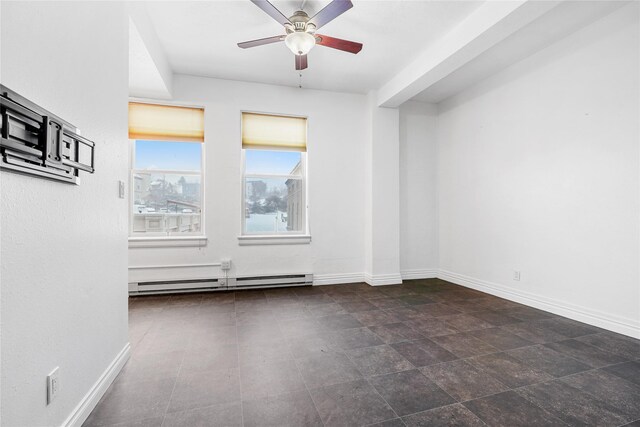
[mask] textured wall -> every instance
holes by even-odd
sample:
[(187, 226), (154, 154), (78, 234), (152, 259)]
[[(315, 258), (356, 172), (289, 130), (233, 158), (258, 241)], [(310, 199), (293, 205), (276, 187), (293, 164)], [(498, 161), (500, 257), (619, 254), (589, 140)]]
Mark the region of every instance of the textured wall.
[[(2, 426), (25, 426), (61, 425), (128, 342), (127, 323), (127, 200), (118, 198), (117, 179), (127, 180), (127, 18), (122, 4), (115, 2), (3, 2), (1, 6), (1, 73), (2, 83), (80, 128), (83, 135), (96, 142), (96, 174), (82, 173), (80, 187), (4, 172), (0, 173), (1, 197), (1, 323), (2, 327), (1, 370)], [(60, 394), (52, 404), (46, 405), (46, 376), (59, 365)]]

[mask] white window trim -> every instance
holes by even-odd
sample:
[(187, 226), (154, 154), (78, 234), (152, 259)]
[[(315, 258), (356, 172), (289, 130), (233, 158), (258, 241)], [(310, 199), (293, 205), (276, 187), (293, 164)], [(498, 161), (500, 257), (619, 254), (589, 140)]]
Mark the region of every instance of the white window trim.
[(302, 244), (307, 244), (311, 243), (311, 235), (307, 234), (293, 234), (289, 235), (242, 235), (238, 236), (239, 246), (265, 245), (279, 245)]
[(207, 245), (208, 241), (207, 236), (201, 235), (188, 235), (183, 237), (177, 236), (165, 236), (143, 237), (129, 237), (129, 248), (151, 248), (166, 247), (203, 247)]
[[(205, 188), (206, 184), (205, 179), (205, 143), (201, 142), (201, 164), (200, 171), (153, 169), (135, 169), (135, 139), (129, 139), (130, 160), (129, 189), (129, 204), (128, 208), (129, 216), (129, 248), (146, 247), (169, 247), (182, 246), (201, 247), (207, 245), (205, 213)], [(135, 182), (134, 175), (141, 172), (150, 172), (156, 174), (179, 174), (195, 176), (200, 176), (201, 183), (200, 188), (200, 197), (201, 203), (200, 216), (200, 232), (196, 233), (187, 233), (173, 234), (155, 233), (133, 234), (133, 209), (135, 190)], [(184, 142), (194, 144), (196, 142)]]
[[(267, 245), (290, 244), (307, 244), (311, 243), (308, 192), (307, 152), (301, 152), (301, 161), (302, 175), (274, 174), (246, 174), (246, 148), (241, 149), (241, 177), (242, 193), (240, 206), (241, 224), (240, 233), (238, 237), (239, 245), (243, 246), (248, 245)], [(287, 178), (302, 179), (304, 188), (303, 203), (305, 210), (305, 226), (303, 230), (299, 231), (291, 231), (278, 233), (268, 232), (245, 233), (246, 220), (245, 216), (246, 190), (246, 178)]]

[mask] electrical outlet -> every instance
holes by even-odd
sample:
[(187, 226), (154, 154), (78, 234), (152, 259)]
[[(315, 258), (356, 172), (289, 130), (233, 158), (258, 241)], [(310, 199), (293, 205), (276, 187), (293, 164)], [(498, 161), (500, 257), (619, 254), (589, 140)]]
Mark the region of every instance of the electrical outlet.
[(520, 271), (513, 271), (513, 280), (518, 281), (520, 281), (521, 275)]
[(231, 259), (227, 258), (223, 258), (222, 260), (221, 258), (221, 270), (226, 271), (230, 270), (231, 268)]
[(59, 367), (56, 367), (47, 377), (47, 404), (49, 404), (56, 398), (58, 393), (59, 393), (60, 387), (59, 371)]

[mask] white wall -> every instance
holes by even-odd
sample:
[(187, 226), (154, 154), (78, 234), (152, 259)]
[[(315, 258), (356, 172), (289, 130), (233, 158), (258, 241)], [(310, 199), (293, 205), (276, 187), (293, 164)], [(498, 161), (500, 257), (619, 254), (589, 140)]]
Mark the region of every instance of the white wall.
[[(2, 327), (1, 370), (1, 425), (8, 427), (62, 425), (120, 352), (128, 345), (127, 320), (127, 202), (117, 196), (117, 180), (127, 178), (127, 18), (122, 3), (42, 2), (1, 2), (1, 82), (7, 86), (79, 127), (85, 136), (96, 142), (96, 174), (82, 173), (80, 187), (1, 171), (1, 323)], [(60, 395), (47, 407), (45, 378), (57, 365), (60, 370)]]
[[(365, 160), (363, 153), (366, 137), (366, 96), (179, 75), (175, 75), (173, 89), (173, 102), (205, 106), (206, 185), (205, 189), (207, 246), (199, 248), (129, 248), (130, 266), (141, 266), (216, 263), (223, 257), (231, 257), (233, 264), (232, 276), (286, 273), (315, 273), (318, 283), (362, 281), (364, 277), (365, 219)], [(308, 116), (308, 161), (311, 244), (298, 245), (254, 246), (239, 246), (237, 238), (241, 230), (241, 167), (240, 114), (244, 110)], [(146, 280), (157, 278), (217, 277), (220, 273), (217, 267), (188, 269), (132, 270), (131, 280)]]
[(365, 249), (367, 257), (365, 276), (368, 284), (377, 286), (401, 283), (400, 266), (400, 255), (399, 194), (400, 190), (399, 131), (399, 110), (394, 108), (383, 108), (376, 106), (374, 97), (370, 93), (368, 109), (370, 132), (366, 145), (367, 171), (366, 175), (367, 189), (365, 210), (367, 235), (367, 245)]
[(400, 121), (399, 125), (400, 145), (399, 150), (400, 168), (400, 267), (403, 279), (436, 277), (438, 264), (437, 207), (437, 147), (436, 134), (437, 112), (435, 105), (419, 102), (409, 101), (400, 106)]
[[(639, 75), (639, 48), (638, 3), (634, 2), (481, 83), (470, 88), (440, 105), (438, 124), (439, 261), (443, 277), (543, 307), (582, 320), (632, 335), (640, 336), (640, 256)], [(522, 272), (522, 281), (512, 281), (513, 269)]]

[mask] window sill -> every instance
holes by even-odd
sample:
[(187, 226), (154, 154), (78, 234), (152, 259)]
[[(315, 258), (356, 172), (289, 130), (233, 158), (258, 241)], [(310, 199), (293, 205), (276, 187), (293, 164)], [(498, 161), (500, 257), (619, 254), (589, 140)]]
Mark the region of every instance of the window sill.
[(244, 235), (242, 236), (238, 236), (239, 246), (260, 245), (281, 245), (304, 244), (310, 244), (311, 240), (311, 235)]
[(157, 237), (129, 237), (129, 248), (151, 248), (174, 247), (202, 247), (207, 245), (207, 236), (159, 236)]

